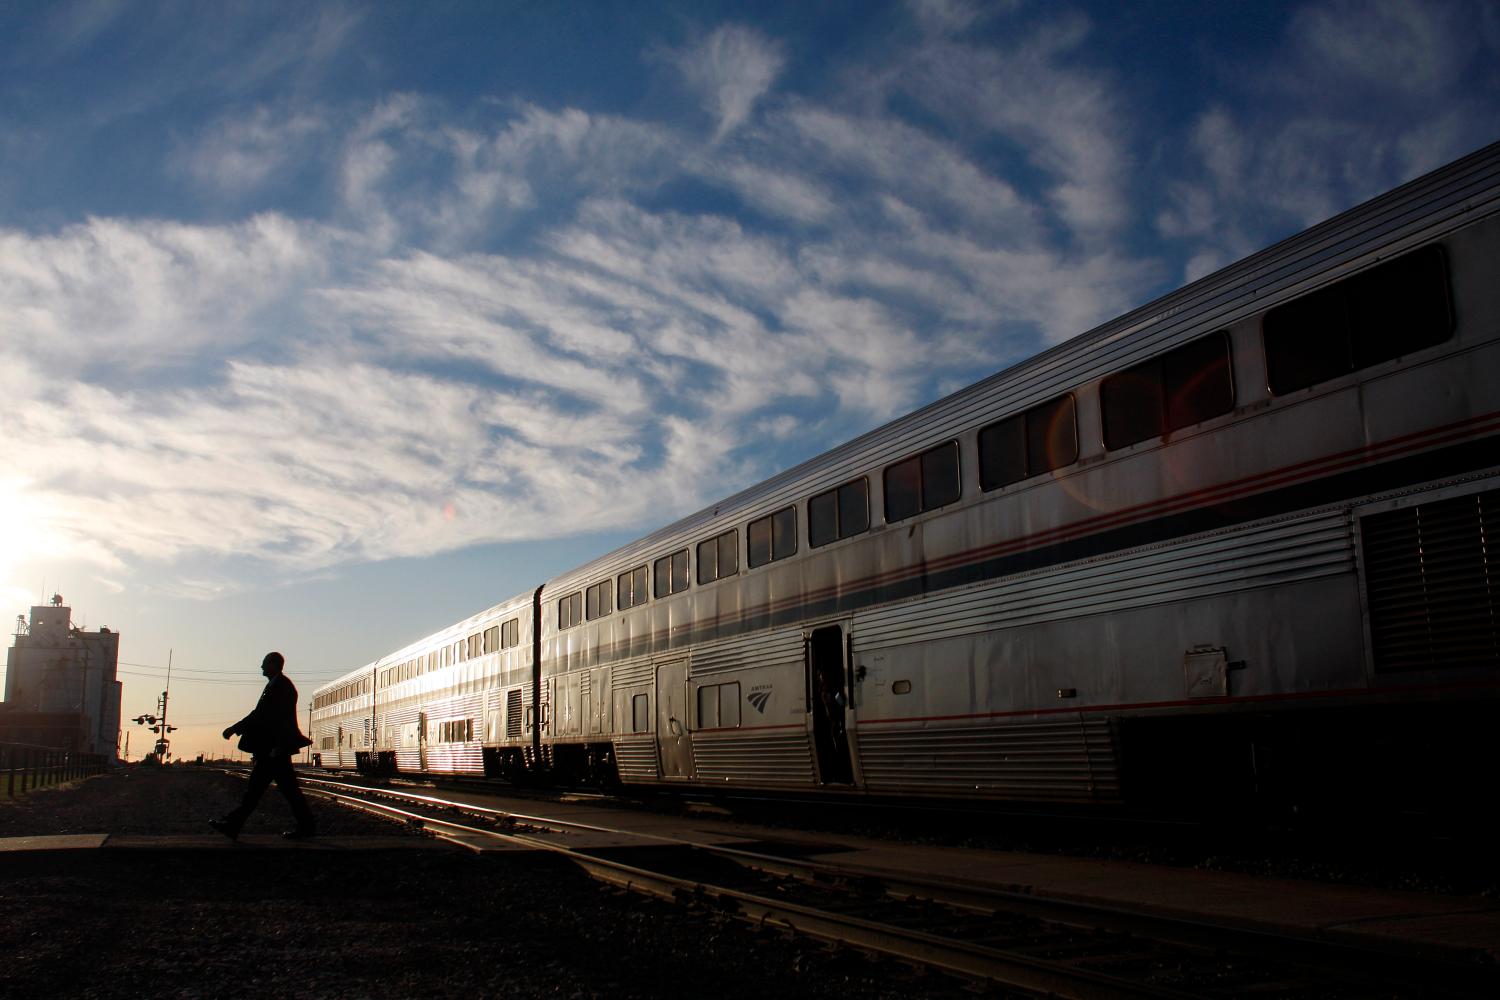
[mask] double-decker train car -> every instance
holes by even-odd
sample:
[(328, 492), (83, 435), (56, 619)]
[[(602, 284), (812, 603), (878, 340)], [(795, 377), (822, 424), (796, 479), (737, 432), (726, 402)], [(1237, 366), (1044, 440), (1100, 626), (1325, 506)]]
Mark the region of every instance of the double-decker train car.
[(314, 692), (309, 711), (312, 759), (322, 767), (356, 769), (369, 773), (521, 774), (534, 763), (532, 706), (535, 689), (533, 595), (521, 595), (446, 628), (341, 677)]
[[(312, 732), (321, 761), (349, 766), (341, 733), (367, 739), (364, 762), (417, 770), (615, 778), (627, 783), (870, 794), (1103, 802), (1167, 795), (1307, 794), (1317, 781), (1352, 789), (1453, 787), (1494, 765), (1486, 733), (1500, 700), (1500, 145), (1496, 144), (598, 559), (319, 691)], [(419, 666), (508, 615), (516, 619), (526, 654), (450, 675), (459, 663)], [(384, 684), (383, 673), (416, 656), (420, 664), (409, 680)], [(463, 750), (442, 750), (465, 718)]]

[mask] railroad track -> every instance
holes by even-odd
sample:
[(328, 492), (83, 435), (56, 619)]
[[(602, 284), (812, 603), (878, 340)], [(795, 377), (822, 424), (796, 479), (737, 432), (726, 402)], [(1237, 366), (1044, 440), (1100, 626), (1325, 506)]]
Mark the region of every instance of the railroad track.
[(1495, 969), (1424, 955), (1378, 951), (1350, 944), (1128, 912), (1117, 909), (810, 861), (737, 847), (702, 843), (478, 805), (431, 794), (308, 778), (307, 788), (343, 804), (398, 820), (479, 851), (490, 845), (522, 846), (563, 856), (602, 882), (754, 923), (896, 959), (977, 982), (1024, 992), (1063, 997), (1198, 997), (1255, 995), (1313, 997), (1429, 996), (1438, 997), (1500, 997), (1500, 979)]

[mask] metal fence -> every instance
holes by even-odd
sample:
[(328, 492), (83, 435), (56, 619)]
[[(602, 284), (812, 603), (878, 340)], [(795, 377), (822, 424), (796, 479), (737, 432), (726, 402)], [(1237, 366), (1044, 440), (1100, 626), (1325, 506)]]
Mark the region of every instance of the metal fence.
[(45, 786), (59, 784), (105, 771), (109, 762), (105, 755), (14, 743), (0, 743), (0, 785), (8, 797), (14, 799), (30, 790)]

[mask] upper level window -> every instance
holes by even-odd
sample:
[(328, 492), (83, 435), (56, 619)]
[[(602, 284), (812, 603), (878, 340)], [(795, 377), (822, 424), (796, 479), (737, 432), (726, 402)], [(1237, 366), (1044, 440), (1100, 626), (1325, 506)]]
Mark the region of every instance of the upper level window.
[(558, 630), (570, 628), (580, 623), (582, 619), (582, 592), (575, 592), (559, 599), (558, 604)]
[(957, 441), (950, 441), (887, 467), (884, 472), (885, 520), (890, 523), (955, 502), (961, 495)]
[(1275, 395), (1283, 394), (1439, 343), (1451, 337), (1454, 325), (1445, 254), (1440, 245), (1433, 244), (1376, 266), (1274, 309), (1266, 313), (1262, 326), (1269, 389)]
[(612, 613), (612, 581), (606, 580), (586, 588), (585, 609), (587, 619), (592, 620), (606, 616)]
[(518, 630), (519, 618), (513, 618), (503, 623), (501, 627), (501, 649), (513, 647), (519, 644)]
[(747, 531), (747, 546), (748, 564), (752, 568), (793, 555), (797, 550), (795, 506), (785, 508), (751, 522)]
[(689, 586), (689, 551), (685, 549), (657, 559), (654, 564), (654, 596), (660, 598), (686, 590)]
[(1117, 449), (1191, 425), (1231, 411), (1234, 404), (1228, 331), (1218, 331), (1104, 379), (1101, 388), (1101, 405), (1105, 448)]
[(737, 556), (737, 530), (732, 529), (697, 544), (698, 583), (701, 585), (713, 582), (719, 579), (735, 575), (738, 571)]
[(648, 600), (647, 583), (647, 567), (642, 565), (617, 576), (617, 606), (622, 610), (645, 604)]
[(868, 479), (862, 477), (814, 496), (808, 501), (808, 522), (809, 546), (816, 547), (866, 531), (869, 527), (868, 492)]
[(1022, 413), (982, 428), (978, 436), (981, 489), (990, 490), (1072, 464), (1077, 458), (1078, 448), (1074, 399), (1070, 393), (1031, 408)]
[(484, 630), (483, 637), (483, 652), (487, 654), (496, 651), (500, 648), (500, 626), (492, 626)]

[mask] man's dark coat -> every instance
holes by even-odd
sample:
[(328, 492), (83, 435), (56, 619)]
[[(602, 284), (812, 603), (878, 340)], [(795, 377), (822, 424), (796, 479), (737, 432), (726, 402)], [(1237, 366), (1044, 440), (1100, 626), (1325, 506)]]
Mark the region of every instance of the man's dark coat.
[(301, 732), (296, 715), (297, 690), (292, 682), (283, 674), (277, 674), (267, 684), (252, 712), (230, 728), (241, 736), (238, 746), (240, 750), (253, 755), (290, 756), (313, 742)]

